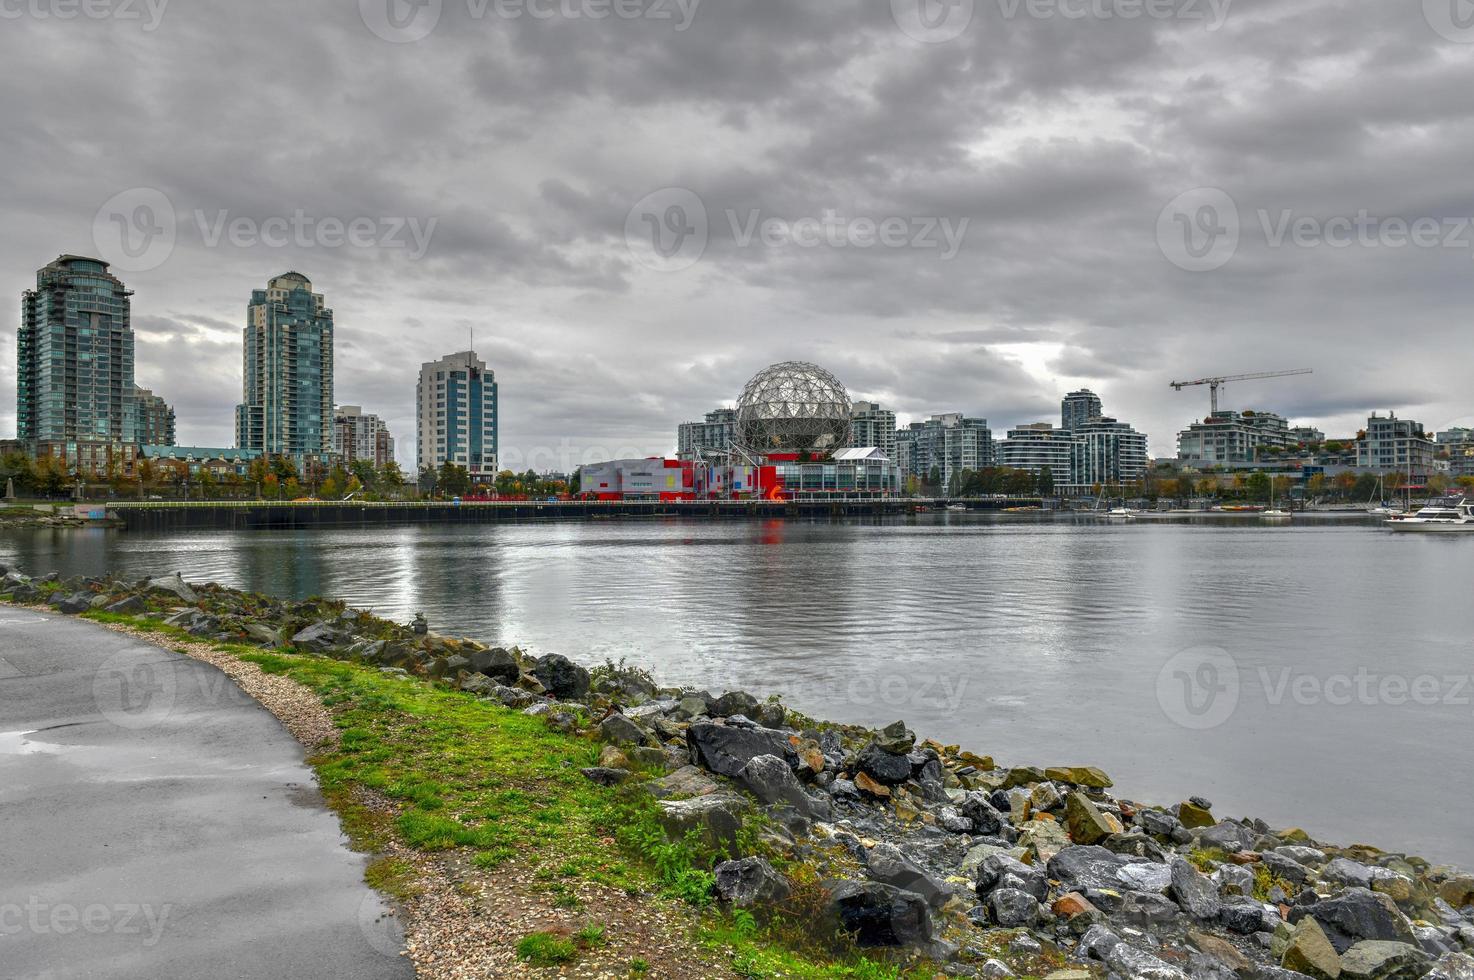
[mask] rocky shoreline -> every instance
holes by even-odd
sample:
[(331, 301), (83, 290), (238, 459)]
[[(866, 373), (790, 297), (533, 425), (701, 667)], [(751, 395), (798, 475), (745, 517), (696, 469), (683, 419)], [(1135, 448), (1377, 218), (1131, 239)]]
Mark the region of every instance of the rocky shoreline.
[(196, 637), (353, 661), (454, 688), (604, 743), (598, 762), (582, 774), (601, 785), (637, 785), (656, 799), (669, 834), (698, 836), (731, 858), (713, 867), (715, 896), (758, 917), (781, 914), (796, 884), (763, 855), (741, 853), (742, 827), (758, 827), (763, 852), (811, 870), (821, 880), (827, 917), (851, 934), (857, 944), (935, 960), (945, 975), (1151, 978), (1385, 980), (1474, 980), (1474, 874), (1364, 845), (1338, 846), (1257, 820), (1217, 818), (1210, 801), (1197, 797), (1164, 807), (1114, 797), (1108, 775), (1090, 766), (1003, 766), (984, 755), (918, 738), (900, 721), (879, 731), (816, 721), (743, 692), (712, 693), (660, 686), (643, 671), (612, 663), (588, 669), (557, 654), (538, 657), (433, 633), (423, 618), (402, 626), (326, 599), (288, 602), (170, 576), (129, 583), (115, 578), (35, 579), (0, 567), (0, 599), (75, 614), (91, 611), (153, 616)]

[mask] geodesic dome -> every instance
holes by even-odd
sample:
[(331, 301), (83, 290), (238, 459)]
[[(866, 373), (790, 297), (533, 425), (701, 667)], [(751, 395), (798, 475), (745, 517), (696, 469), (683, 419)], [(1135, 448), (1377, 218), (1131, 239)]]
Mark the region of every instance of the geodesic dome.
[(844, 386), (829, 372), (811, 363), (791, 361), (770, 366), (747, 383), (738, 402), (738, 439), (745, 448), (758, 453), (828, 451), (845, 446), (850, 428), (851, 401)]

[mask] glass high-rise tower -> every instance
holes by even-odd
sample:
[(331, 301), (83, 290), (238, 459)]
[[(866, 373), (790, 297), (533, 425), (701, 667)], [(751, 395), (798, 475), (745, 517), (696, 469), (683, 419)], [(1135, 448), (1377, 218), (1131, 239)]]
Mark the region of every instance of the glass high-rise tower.
[(311, 281), (299, 273), (290, 272), (271, 279), (266, 288), (253, 290), (244, 331), (243, 402), (236, 408), (237, 447), (302, 460), (325, 457), (332, 451), (334, 396), (334, 318), (322, 295), (313, 292)]
[(417, 386), (417, 467), (436, 469), (447, 462), (466, 468), (474, 479), (493, 480), (498, 472), (498, 388), (494, 372), (472, 351), (449, 355), (439, 360), (423, 364)]
[(102, 443), (117, 447), (136, 442), (136, 408), (134, 402), (134, 336), (131, 326), (131, 293), (102, 260), (64, 254), (38, 272), (36, 289), (24, 291), (18, 344), (17, 411), (18, 438), (34, 452), (40, 446), (67, 447), (67, 459), (75, 455), (78, 443)]

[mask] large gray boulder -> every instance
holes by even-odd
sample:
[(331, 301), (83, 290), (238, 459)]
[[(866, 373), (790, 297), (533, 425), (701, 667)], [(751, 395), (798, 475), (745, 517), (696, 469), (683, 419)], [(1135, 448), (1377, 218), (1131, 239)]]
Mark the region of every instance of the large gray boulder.
[(760, 857), (748, 857), (721, 863), (715, 869), (715, 890), (720, 899), (731, 906), (742, 908), (777, 903), (787, 899), (791, 891), (788, 881), (771, 866), (768, 861)]
[(1314, 917), (1321, 926), (1338, 953), (1343, 953), (1360, 940), (1376, 940), (1398, 942), (1416, 947), (1417, 941), (1410, 923), (1389, 897), (1363, 888), (1350, 888), (1333, 897), (1305, 906), (1298, 906), (1291, 911), (1290, 921), (1297, 924), (1307, 917)]
[(911, 778), (913, 766), (909, 755), (891, 753), (887, 751), (873, 740), (862, 748), (856, 755), (852, 763), (853, 767), (885, 785), (897, 785)]
[(867, 855), (867, 869), (870, 878), (920, 895), (933, 907), (941, 907), (951, 895), (942, 882), (928, 874), (916, 863), (891, 844), (879, 843)]
[(695, 831), (699, 839), (715, 850), (728, 851), (735, 842), (750, 804), (739, 796), (729, 793), (715, 793), (686, 800), (662, 800), (658, 802), (660, 822), (670, 837), (677, 840), (685, 838), (689, 832)]
[(198, 595), (182, 578), (179, 573), (168, 576), (155, 578), (148, 580), (146, 587), (148, 591), (165, 592), (173, 595), (188, 604), (193, 604), (199, 601)]
[(548, 654), (536, 660), (531, 672), (549, 693), (560, 699), (581, 699), (589, 694), (591, 681), (589, 672), (560, 654)]
[(811, 811), (810, 800), (792, 770), (784, 759), (776, 755), (765, 754), (753, 757), (738, 772), (738, 781), (765, 804), (789, 804), (807, 817)]
[(692, 723), (686, 732), (687, 744), (693, 760), (699, 765), (720, 775), (736, 778), (746, 764), (759, 755), (771, 755), (786, 759), (790, 747), (787, 736), (779, 731), (761, 728), (740, 728), (708, 722)]
[(1097, 846), (1073, 846), (1065, 848), (1048, 861), (1047, 870), (1049, 876), (1061, 882), (1061, 891), (1083, 891), (1090, 888), (1111, 889), (1118, 887), (1118, 872), (1123, 863), (1119, 857), (1107, 849)]
[(621, 713), (616, 712), (609, 715), (599, 723), (600, 736), (603, 741), (616, 744), (644, 745), (649, 743), (650, 738), (644, 729)]
[(521, 675), (521, 667), (515, 654), (503, 648), (491, 648), (493, 649), (473, 651), (469, 656), (471, 670), (504, 684), (515, 684)]
[(997, 888), (989, 895), (986, 903), (990, 920), (1001, 928), (1026, 928), (1034, 926), (1040, 913), (1040, 904), (1035, 897), (1021, 890), (1010, 888)]
[(1428, 969), (1432, 958), (1420, 949), (1404, 943), (1368, 940), (1356, 943), (1341, 956), (1341, 977), (1350, 980), (1418, 980)]
[(825, 886), (830, 895), (829, 908), (841, 928), (855, 937), (856, 944), (861, 947), (904, 946), (928, 942), (932, 937), (933, 925), (929, 908), (925, 900), (915, 893), (879, 882), (845, 880), (826, 882)]
[(986, 856), (979, 867), (976, 888), (977, 895), (982, 899), (997, 888), (1009, 888), (1025, 892), (1041, 902), (1047, 897), (1049, 884), (1045, 872), (1040, 868), (1026, 864), (1007, 854), (993, 853)]
[(1201, 874), (1190, 862), (1178, 857), (1171, 864), (1171, 882), (1169, 894), (1185, 912), (1194, 918), (1205, 921), (1217, 919), (1221, 905), (1217, 889), (1212, 880)]

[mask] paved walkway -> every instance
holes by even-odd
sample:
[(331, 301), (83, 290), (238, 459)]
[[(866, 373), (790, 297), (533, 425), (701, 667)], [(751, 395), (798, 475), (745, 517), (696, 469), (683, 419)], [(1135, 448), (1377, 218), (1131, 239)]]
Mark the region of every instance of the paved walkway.
[(272, 717), (215, 668), (82, 621), (0, 605), (0, 978), (413, 978), (397, 923), (362, 879), (365, 858), (348, 850), (334, 815), (323, 806), (300, 747)]

